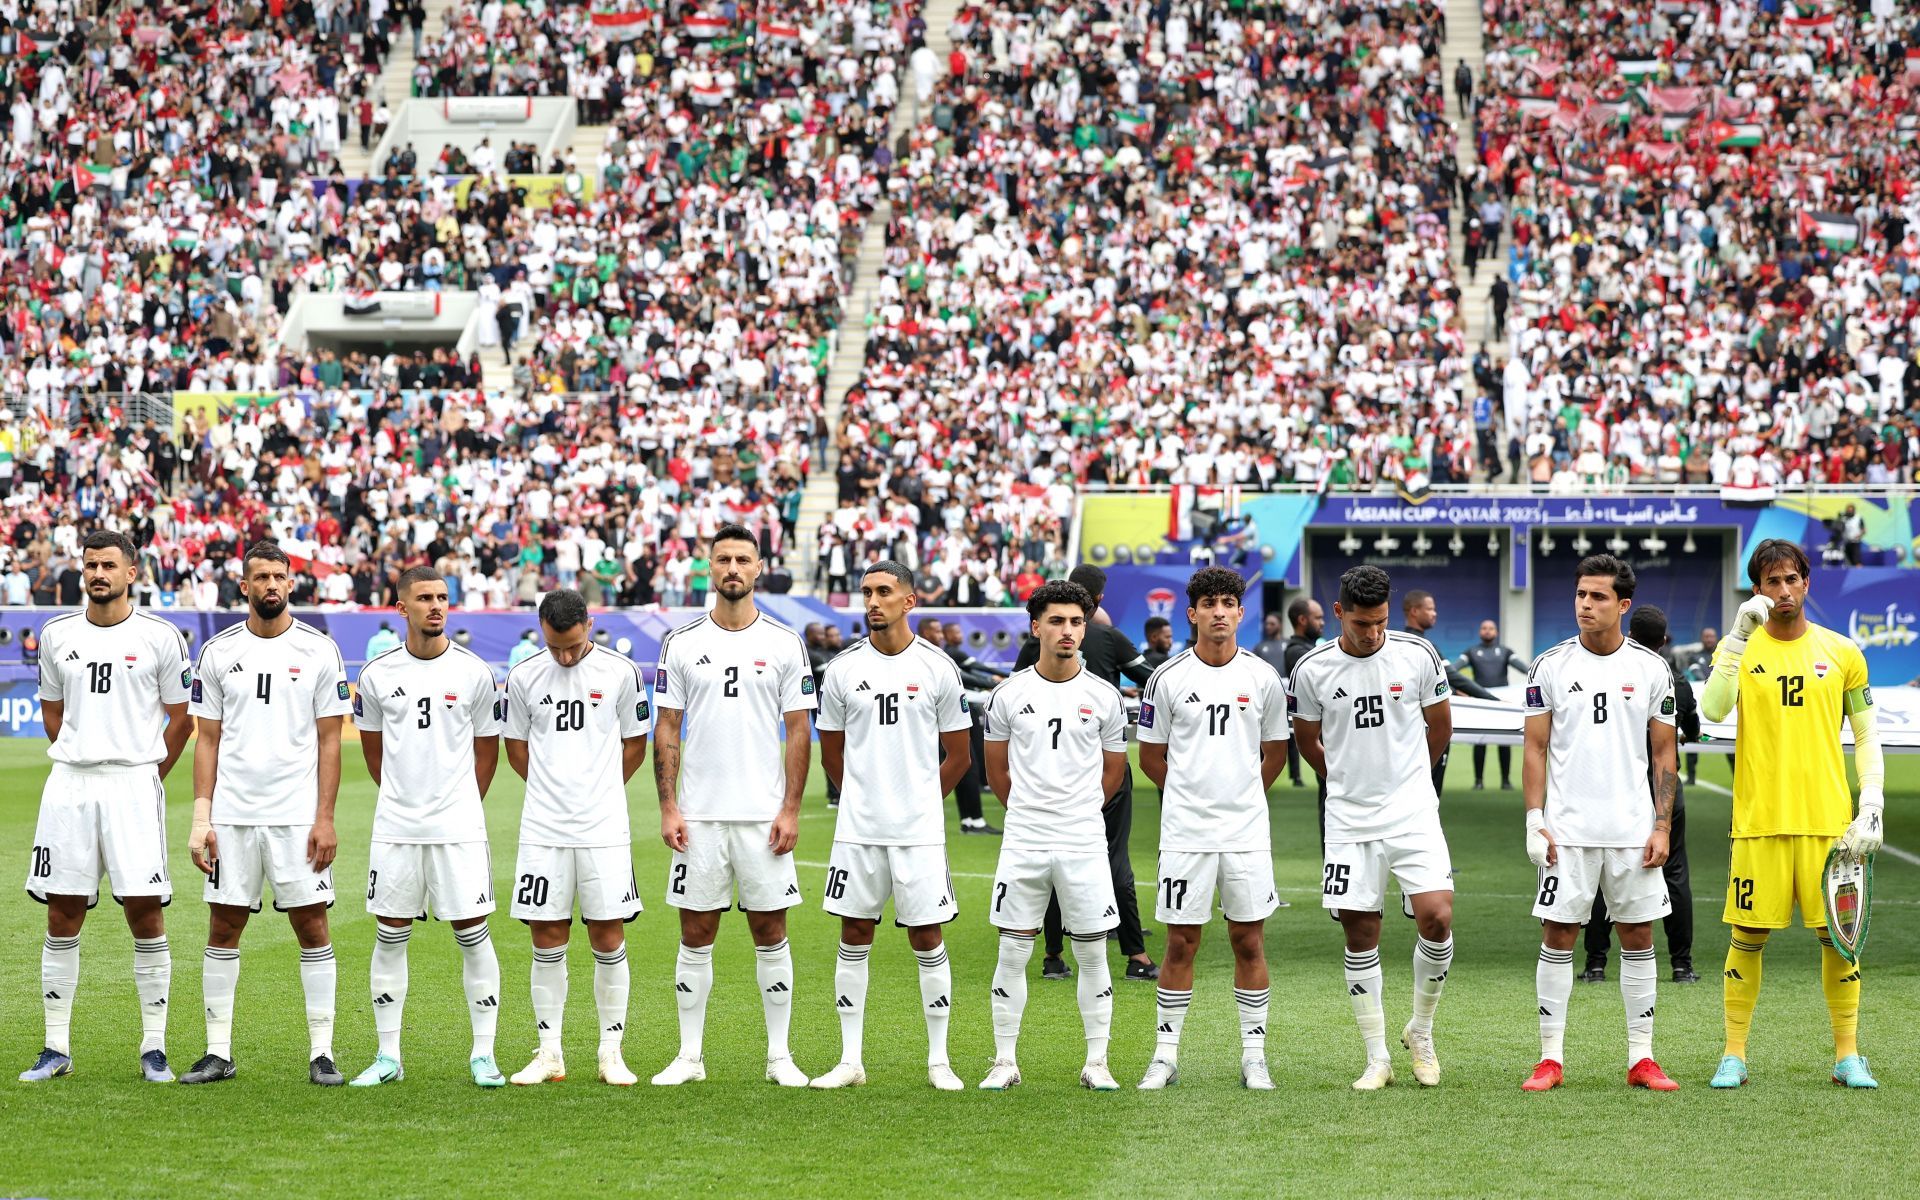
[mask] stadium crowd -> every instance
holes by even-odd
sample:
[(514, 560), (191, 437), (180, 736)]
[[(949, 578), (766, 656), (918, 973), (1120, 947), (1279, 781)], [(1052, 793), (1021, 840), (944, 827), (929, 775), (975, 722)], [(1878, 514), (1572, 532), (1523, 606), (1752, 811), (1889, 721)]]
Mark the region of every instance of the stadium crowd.
[(1573, 491), (1616, 482), (1707, 483), (1734, 487), (1911, 483), (1920, 442), (1908, 399), (1920, 393), (1920, 201), (1914, 189), (1917, 75), (1905, 50), (1920, 36), (1920, 13), (1887, 4), (1810, 14), (1782, 5), (1622, 3), (1605, 23), (1569, 6), (1491, 0), (1485, 7), (1486, 76), (1477, 115), (1478, 169), (1462, 183), (1467, 221), (1512, 292), (1511, 363), (1482, 377), (1504, 393), (1502, 437), (1486, 439), (1488, 467), (1504, 449), (1508, 476)]

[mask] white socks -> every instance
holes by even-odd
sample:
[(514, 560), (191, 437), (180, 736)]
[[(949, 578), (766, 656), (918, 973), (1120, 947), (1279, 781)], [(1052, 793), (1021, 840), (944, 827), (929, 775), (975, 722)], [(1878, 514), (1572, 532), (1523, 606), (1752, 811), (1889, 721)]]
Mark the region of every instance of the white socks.
[(1568, 1010), (1573, 984), (1572, 949), (1556, 950), (1543, 945), (1540, 950), (1536, 972), (1536, 986), (1542, 1051), (1541, 1058), (1564, 1064), (1564, 1040)]
[(322, 946), (301, 949), (299, 970), (304, 994), (310, 1041), (309, 1060), (321, 1057), (333, 1058), (332, 1036), (335, 1018), (337, 967), (331, 943)]
[(1437, 943), (1417, 936), (1413, 959), (1414, 981), (1411, 1024), (1414, 1031), (1431, 1034), (1434, 1014), (1441, 996), (1453, 956), (1453, 941), (1450, 935), (1445, 940)]
[(857, 1065), (862, 1062), (863, 1020), (868, 981), (868, 961), (871, 945), (851, 945), (842, 941), (838, 948), (838, 960), (835, 973), (836, 1010), (839, 1015), (843, 1042), (842, 1064)]
[(1377, 947), (1366, 951), (1346, 951), (1344, 973), (1351, 1005), (1370, 1061), (1383, 1062), (1389, 1060), (1385, 1032), (1385, 1021), (1381, 995), (1383, 976)]
[(928, 1032), (929, 1045), (928, 1066), (948, 1064), (947, 1036), (951, 1010), (951, 973), (947, 953), (943, 944), (926, 951), (914, 951), (919, 967), (920, 990)]
[(1192, 997), (1192, 989), (1176, 990), (1161, 987), (1156, 989), (1156, 1045), (1154, 1058), (1172, 1064), (1177, 1063), (1181, 1034)]
[(567, 945), (549, 948), (534, 947), (531, 971), (531, 995), (539, 1047), (558, 1055), (561, 1049), (563, 1020), (568, 991)]
[(134, 975), (137, 995), (141, 1006), (142, 1040), (140, 1050), (142, 1054), (155, 1050), (164, 1051), (167, 1022), (167, 1010), (171, 971), (171, 958), (167, 937), (163, 934), (155, 939), (134, 938)]
[(1113, 1001), (1113, 989), (1105, 936), (1105, 932), (1085, 938), (1072, 936), (1072, 950), (1078, 970), (1077, 993), (1087, 1045), (1087, 1063), (1104, 1062), (1107, 1056)]
[(1656, 997), (1656, 970), (1655, 951), (1650, 947), (1644, 950), (1622, 950), (1620, 955), (1621, 965), (1621, 992), (1626, 1014), (1628, 1053), (1628, 1064), (1630, 1068), (1641, 1060), (1651, 1058)]
[(772, 945), (755, 947), (756, 977), (761, 994), (768, 1037), (768, 1059), (775, 1060), (790, 1057), (789, 1032), (794, 972), (789, 944), (785, 938)]
[(462, 951), (462, 972), (465, 991), (469, 1006), (473, 1038), (472, 1058), (492, 1057), (499, 1007), (499, 968), (488, 925), (484, 923), (454, 932)]
[(370, 974), (372, 999), (379, 1054), (399, 1062), (403, 1013), (408, 987), (407, 945), (412, 931), (411, 925), (395, 927), (382, 923), (377, 925), (376, 942), (371, 959)]
[(70, 1054), (70, 1034), (71, 1012), (79, 974), (79, 936), (57, 937), (50, 934), (44, 939), (41, 969), (41, 978), (45, 1024), (45, 1047), (62, 1054)]
[(611, 951), (595, 951), (594, 992), (596, 1008), (600, 1024), (599, 1049), (619, 1049), (622, 1044), (627, 1016), (630, 979), (626, 948), (623, 944)]
[(240, 953), (238, 948), (224, 948), (208, 945), (204, 951), (203, 970), (203, 997), (205, 1006), (207, 1054), (232, 1062), (231, 1031), (234, 1004), (240, 967)]
[(706, 1006), (712, 983), (712, 946), (693, 947), (683, 944), (678, 949), (675, 976), (675, 996), (679, 1014), (680, 1043), (679, 1058), (691, 1060), (702, 1059)]
[(1264, 1048), (1270, 996), (1270, 988), (1244, 989), (1236, 986), (1234, 994), (1240, 1021), (1243, 1062), (1265, 1061)]
[(1000, 935), (997, 961), (991, 984), (990, 1008), (996, 1059), (1015, 1062), (1022, 1018), (1028, 995), (1027, 972), (1037, 935), (1002, 931)]

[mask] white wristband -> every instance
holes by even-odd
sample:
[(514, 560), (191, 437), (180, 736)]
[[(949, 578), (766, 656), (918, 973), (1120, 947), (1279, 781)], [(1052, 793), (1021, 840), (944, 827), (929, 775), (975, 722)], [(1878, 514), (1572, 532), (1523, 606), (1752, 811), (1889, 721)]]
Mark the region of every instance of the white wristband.
[(1527, 832), (1532, 833), (1545, 832), (1544, 808), (1527, 809), (1525, 819)]

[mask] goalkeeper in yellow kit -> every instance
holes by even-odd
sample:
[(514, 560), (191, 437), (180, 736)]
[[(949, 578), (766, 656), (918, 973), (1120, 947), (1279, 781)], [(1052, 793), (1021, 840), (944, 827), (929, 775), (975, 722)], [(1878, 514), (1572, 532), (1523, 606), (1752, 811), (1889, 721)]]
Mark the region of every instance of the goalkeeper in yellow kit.
[[(1754, 548), (1747, 566), (1755, 595), (1741, 606), (1730, 634), (1721, 641), (1700, 707), (1707, 720), (1719, 721), (1739, 712), (1731, 826), (1731, 879), (1722, 920), (1733, 927), (1724, 976), (1726, 1049), (1710, 1086), (1734, 1089), (1747, 1081), (1746, 1044), (1761, 984), (1762, 954), (1771, 930), (1788, 928), (1796, 900), (1805, 925), (1816, 929), (1822, 948), (1822, 982), (1835, 1041), (1834, 1083), (1855, 1088), (1878, 1087), (1856, 1045), (1861, 972), (1842, 958), (1827, 935), (1822, 879), (1827, 856), (1836, 838), (1849, 853), (1870, 854), (1882, 845), (1883, 766), (1864, 657), (1850, 638), (1809, 622), (1805, 612), (1810, 566), (1805, 553), (1794, 543), (1770, 538)], [(1843, 715), (1852, 725), (1860, 790), (1858, 817), (1854, 816), (1839, 731)]]

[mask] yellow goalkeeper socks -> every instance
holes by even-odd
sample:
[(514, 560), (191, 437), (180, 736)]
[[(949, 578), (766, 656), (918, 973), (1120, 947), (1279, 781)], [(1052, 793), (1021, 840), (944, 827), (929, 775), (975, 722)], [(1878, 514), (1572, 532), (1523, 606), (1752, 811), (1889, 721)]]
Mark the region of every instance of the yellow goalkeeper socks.
[(1823, 932), (1819, 937), (1822, 959), (1822, 986), (1828, 1008), (1835, 1045), (1836, 1061), (1858, 1053), (1857, 1036), (1861, 975), (1859, 968), (1849, 963), (1838, 953), (1828, 935)]
[(1747, 1042), (1760, 989), (1762, 976), (1762, 955), (1768, 936), (1767, 931), (1746, 932), (1736, 928), (1732, 933), (1724, 971), (1723, 990), (1724, 1020), (1726, 1042), (1725, 1055), (1745, 1059)]

